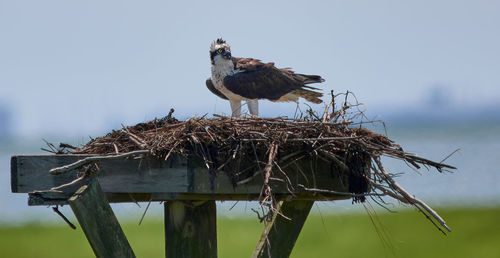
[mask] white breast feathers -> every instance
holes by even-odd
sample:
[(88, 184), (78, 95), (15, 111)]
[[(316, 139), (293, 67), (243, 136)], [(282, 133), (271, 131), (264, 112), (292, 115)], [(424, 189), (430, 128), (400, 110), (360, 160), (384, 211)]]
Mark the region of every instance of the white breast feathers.
[(233, 75), (239, 71), (234, 69), (234, 65), (232, 60), (228, 60), (224, 59), (217, 55), (214, 59), (214, 64), (211, 68), (211, 78), (212, 82), (217, 90), (218, 90), (223, 94), (230, 100), (240, 100), (244, 99), (243, 97), (233, 93), (224, 87), (224, 78), (227, 76)]

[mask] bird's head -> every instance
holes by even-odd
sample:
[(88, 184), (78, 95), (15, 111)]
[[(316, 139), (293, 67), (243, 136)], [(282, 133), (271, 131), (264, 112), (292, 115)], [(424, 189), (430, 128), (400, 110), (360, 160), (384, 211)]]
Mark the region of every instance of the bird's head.
[(213, 41), (210, 47), (210, 56), (212, 65), (214, 65), (217, 63), (221, 61), (226, 61), (224, 62), (230, 61), (232, 56), (231, 53), (230, 47), (226, 42), (226, 41), (221, 38), (220, 38), (215, 41)]

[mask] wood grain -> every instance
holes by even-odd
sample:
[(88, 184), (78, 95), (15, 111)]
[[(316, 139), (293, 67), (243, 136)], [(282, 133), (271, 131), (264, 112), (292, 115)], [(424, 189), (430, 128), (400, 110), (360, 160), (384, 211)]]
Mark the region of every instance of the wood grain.
[(123, 232), (97, 180), (91, 180), (88, 185), (83, 186), (70, 198), (69, 203), (93, 250), (97, 257), (135, 257), (126, 237)]
[(186, 202), (174, 201), (165, 203), (165, 257), (182, 258), (217, 258), (216, 210), (215, 201), (206, 201), (201, 203), (193, 202)]
[[(116, 193), (143, 193), (166, 192), (185, 192), (188, 184), (186, 172), (187, 168), (187, 163), (179, 157), (173, 157), (167, 161), (153, 158), (135, 159), (114, 160), (99, 162), (97, 164), (99, 168), (97, 175), (102, 188), (107, 193), (111, 192)], [(12, 156), (13, 164), (11, 168), (12, 186), (13, 192), (25, 193), (40, 190), (48, 190), (52, 188), (72, 181), (77, 178), (77, 171), (72, 171), (64, 174), (56, 175), (49, 174), (48, 171), (53, 168), (69, 164), (83, 158), (88, 157), (88, 155), (39, 155), (35, 156)]]
[(295, 201), (285, 201), (281, 203), (280, 208), (281, 213), (288, 218), (286, 218), (276, 213), (274, 216), (272, 221), (266, 225), (256, 248), (252, 256), (253, 257), (264, 257), (268, 258), (275, 257), (289, 257), (292, 251), (296, 241), (306, 220), (314, 201)]
[[(98, 162), (97, 178), (105, 194), (110, 202), (160, 201), (175, 200), (258, 200), (263, 182), (262, 172), (254, 171), (254, 176), (243, 184), (236, 185), (225, 171), (217, 171), (215, 177), (211, 176), (203, 161), (198, 158), (192, 156), (188, 158), (173, 154), (167, 161), (151, 157), (139, 159), (108, 160)], [(332, 168), (330, 163), (316, 157), (310, 157), (285, 167), (286, 177), (277, 166), (273, 167), (270, 183), (272, 190), (276, 197), (280, 199), (313, 200), (326, 200), (347, 199), (351, 197), (348, 192), (347, 171)], [(11, 162), (11, 186), (13, 192), (30, 193), (29, 205), (39, 205), (66, 204), (65, 200), (74, 193), (75, 189), (65, 188), (60, 192), (47, 191), (54, 187), (70, 182), (77, 178), (77, 170), (58, 175), (52, 175), (47, 172), (54, 167), (70, 164), (89, 155), (38, 155), (36, 156), (13, 156)], [(347, 194), (324, 193), (314, 193), (303, 188), (320, 189), (346, 193)]]

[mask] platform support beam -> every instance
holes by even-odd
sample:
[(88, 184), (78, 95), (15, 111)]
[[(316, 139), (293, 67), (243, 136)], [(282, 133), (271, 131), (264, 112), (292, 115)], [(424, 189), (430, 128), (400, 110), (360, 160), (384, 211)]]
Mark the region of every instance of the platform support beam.
[(164, 203), (165, 215), (165, 253), (166, 257), (185, 258), (189, 257), (196, 258), (200, 257), (217, 258), (217, 244), (216, 221), (216, 206), (215, 201), (172, 201)]
[(108, 201), (99, 184), (97, 179), (91, 179), (88, 184), (83, 186), (69, 199), (69, 203), (97, 258), (98, 257), (135, 257), (134, 253), (121, 227), (110, 206)]
[(266, 225), (259, 241), (257, 247), (252, 255), (253, 258), (260, 257), (272, 258), (281, 257), (289, 257), (292, 251), (296, 241), (311, 209), (315, 201), (281, 201), (279, 207), (280, 213), (285, 216), (282, 216), (275, 212), (271, 222)]

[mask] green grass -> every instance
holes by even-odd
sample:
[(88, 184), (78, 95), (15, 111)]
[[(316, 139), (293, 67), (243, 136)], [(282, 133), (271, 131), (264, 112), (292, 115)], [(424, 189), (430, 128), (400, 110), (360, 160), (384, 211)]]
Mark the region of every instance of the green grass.
[[(375, 226), (367, 214), (349, 214), (322, 216), (312, 215), (307, 221), (292, 253), (292, 257), (500, 257), (500, 208), (484, 209), (461, 209), (439, 210), (440, 214), (446, 219), (453, 232), (446, 236), (439, 232), (422, 216), (414, 211), (403, 211), (396, 214), (381, 212), (374, 217)], [(75, 231), (62, 224), (46, 226), (38, 224), (27, 224), (20, 226), (0, 226), (0, 252), (2, 257), (94, 257), (81, 229)], [(256, 218), (236, 219), (223, 218), (218, 220), (218, 245), (220, 257), (249, 257), (256, 245), (263, 227)], [(163, 257), (163, 222), (156, 220), (148, 220), (138, 227), (137, 222), (122, 223), (124, 230), (135, 252), (138, 257)]]

